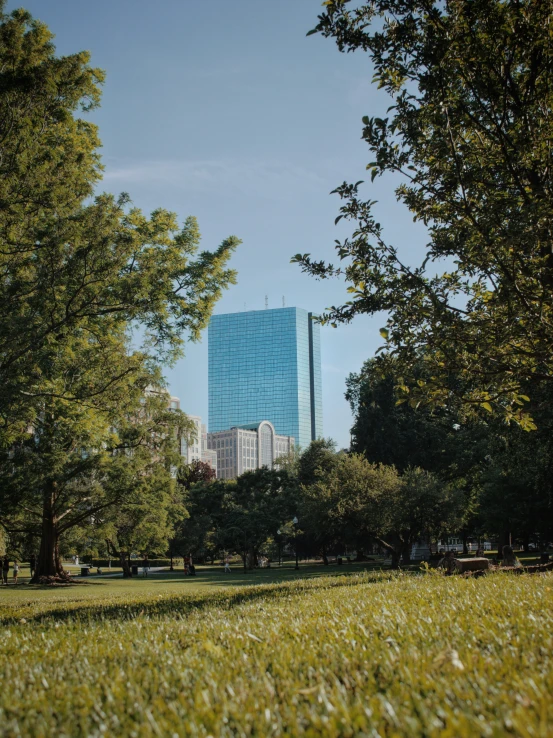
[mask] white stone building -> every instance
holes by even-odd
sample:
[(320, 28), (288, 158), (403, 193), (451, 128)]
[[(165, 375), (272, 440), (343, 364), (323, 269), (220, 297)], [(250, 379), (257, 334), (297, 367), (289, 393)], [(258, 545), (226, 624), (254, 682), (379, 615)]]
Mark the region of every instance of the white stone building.
[(207, 434), (206, 425), (202, 423), (201, 428), (201, 458), (203, 462), (208, 463), (217, 473), (217, 452), (208, 448)]
[(294, 438), (290, 436), (283, 436), (276, 434), (274, 427), (269, 421), (264, 420), (258, 423), (232, 427), (228, 430), (210, 433), (207, 434), (207, 447), (217, 453), (217, 478), (232, 479), (247, 471), (266, 466), (272, 469), (276, 459), (291, 452), (294, 447)]
[[(200, 416), (187, 415), (194, 425), (191, 441), (188, 441), (183, 437), (180, 442), (181, 446), (181, 454), (187, 464), (189, 464), (196, 460), (200, 460), (208, 464), (217, 472), (217, 454), (208, 449), (206, 427), (202, 422)], [(172, 396), (170, 403), (171, 409), (180, 409), (180, 398)]]
[(194, 426), (191, 439), (188, 443), (187, 439), (182, 439), (182, 443), (181, 452), (188, 464), (189, 464), (196, 460), (202, 460), (202, 426), (201, 417), (191, 415), (187, 415), (187, 418), (192, 422)]

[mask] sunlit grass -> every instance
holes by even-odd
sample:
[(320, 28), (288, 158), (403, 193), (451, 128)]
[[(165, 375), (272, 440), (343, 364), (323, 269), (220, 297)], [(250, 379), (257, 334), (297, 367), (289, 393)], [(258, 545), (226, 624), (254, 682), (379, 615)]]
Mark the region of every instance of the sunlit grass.
[(80, 599), (77, 590), (65, 590), (63, 603), (48, 599), (34, 605), (30, 599), (1, 608), (0, 657), (2, 661), (0, 736), (178, 736), (285, 735), (445, 737), (550, 736), (553, 732), (553, 575), (517, 576), (498, 574), (475, 580), (439, 577), (369, 573), (358, 575), (243, 586), (164, 590), (159, 581), (141, 584), (139, 591)]

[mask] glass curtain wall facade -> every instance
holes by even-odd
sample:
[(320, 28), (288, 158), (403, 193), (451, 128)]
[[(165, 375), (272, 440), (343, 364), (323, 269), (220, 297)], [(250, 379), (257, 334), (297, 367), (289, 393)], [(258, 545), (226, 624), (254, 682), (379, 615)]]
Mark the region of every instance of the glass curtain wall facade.
[(293, 437), (303, 449), (314, 439), (322, 436), (322, 398), (319, 324), (314, 323), (311, 313), (296, 307), (217, 315), (211, 318), (208, 335), (209, 355), (209, 433), (268, 420), (272, 423), (277, 434)]

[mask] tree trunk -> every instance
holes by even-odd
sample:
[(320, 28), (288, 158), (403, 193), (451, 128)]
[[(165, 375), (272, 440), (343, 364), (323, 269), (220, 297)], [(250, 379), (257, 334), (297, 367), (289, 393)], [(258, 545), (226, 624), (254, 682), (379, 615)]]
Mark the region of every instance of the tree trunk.
[(528, 553), (530, 549), (529, 547), (530, 543), (530, 537), (529, 533), (525, 532), (523, 538), (523, 552)]
[(466, 530), (463, 530), (461, 535), (462, 535), (463, 554), (466, 555), (469, 553), (468, 548), (467, 541), (468, 535)]
[(323, 565), (328, 566), (329, 564), (328, 558), (326, 552), (326, 547), (323, 543), (322, 548)]
[(401, 548), (401, 553), (402, 561), (404, 565), (410, 565), (411, 549), (412, 548), (411, 544), (407, 541), (402, 543)]
[(246, 567), (248, 570), (252, 570), (255, 568), (257, 561), (254, 548), (251, 548), (247, 551), (246, 556)]
[(130, 561), (126, 553), (127, 552), (120, 551), (119, 556), (120, 561), (123, 571), (123, 578), (132, 578), (132, 570), (130, 565)]
[(400, 567), (400, 555), (398, 551), (394, 548), (391, 552), (392, 559), (391, 564), (391, 568), (395, 570), (399, 569)]
[(66, 582), (70, 580), (70, 575), (63, 569), (59, 555), (59, 550), (58, 546), (59, 534), (54, 510), (55, 490), (53, 485), (49, 485), (44, 494), (43, 503), (42, 526), (40, 547), (37, 559), (35, 572), (31, 582), (36, 583), (40, 582), (42, 577), (52, 578)]

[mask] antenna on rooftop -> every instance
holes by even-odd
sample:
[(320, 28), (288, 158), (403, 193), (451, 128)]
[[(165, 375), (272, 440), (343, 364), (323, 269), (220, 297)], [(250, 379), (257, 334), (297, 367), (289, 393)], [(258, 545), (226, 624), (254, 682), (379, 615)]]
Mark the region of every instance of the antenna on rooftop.
[(268, 309), (268, 295), (265, 295), (265, 309)]
[(282, 306), (284, 309), (285, 305), (285, 298), (286, 297), (282, 296)]

